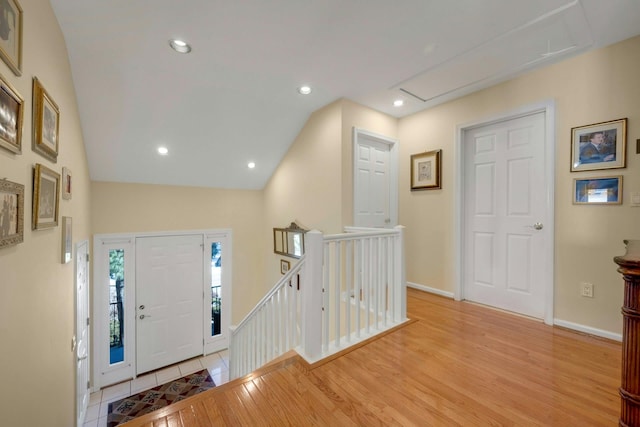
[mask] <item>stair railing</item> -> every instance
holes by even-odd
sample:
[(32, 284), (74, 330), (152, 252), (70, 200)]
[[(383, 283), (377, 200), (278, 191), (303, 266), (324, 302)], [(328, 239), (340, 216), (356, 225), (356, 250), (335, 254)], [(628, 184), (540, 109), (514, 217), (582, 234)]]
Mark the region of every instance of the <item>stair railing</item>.
[(392, 229), (347, 228), (347, 233), (323, 236), (319, 231), (311, 231), (305, 234), (305, 254), (244, 319), (237, 327), (232, 327), (230, 351), (230, 379), (240, 377), (293, 349), (310, 363), (315, 362), (406, 321), (406, 283), (404, 265), (403, 226)]

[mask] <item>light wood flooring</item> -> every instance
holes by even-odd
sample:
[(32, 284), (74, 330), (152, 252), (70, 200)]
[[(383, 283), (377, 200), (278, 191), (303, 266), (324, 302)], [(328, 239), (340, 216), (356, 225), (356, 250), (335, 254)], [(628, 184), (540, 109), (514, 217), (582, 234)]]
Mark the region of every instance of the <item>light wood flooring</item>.
[(329, 362), (311, 367), (296, 356), (286, 359), (252, 374), (127, 423), (126, 427), (229, 426), (296, 425), (349, 426), (404, 425), (431, 426), (617, 426), (620, 404), (618, 389), (620, 383), (621, 347), (618, 343), (548, 326), (540, 322), (467, 303), (455, 301), (408, 289), (408, 315), (413, 322)]

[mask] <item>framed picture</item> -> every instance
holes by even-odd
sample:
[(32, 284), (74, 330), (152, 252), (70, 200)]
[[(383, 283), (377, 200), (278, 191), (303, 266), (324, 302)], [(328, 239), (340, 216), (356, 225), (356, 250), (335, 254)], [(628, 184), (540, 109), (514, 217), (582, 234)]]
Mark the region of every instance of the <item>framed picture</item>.
[(33, 150), (56, 164), (59, 150), (59, 123), (60, 113), (57, 105), (49, 95), (38, 79), (34, 77), (33, 82)]
[(23, 17), (23, 12), (21, 7), (17, 0), (2, 0), (0, 3), (0, 56), (7, 65), (14, 73), (17, 77), (21, 75), (22, 59), (22, 39)]
[(422, 153), (411, 155), (411, 190), (422, 190), (441, 189), (441, 154), (442, 150), (435, 150)]
[(19, 154), (22, 152), (22, 128), (23, 120), (24, 100), (2, 76), (0, 76), (0, 146), (14, 153)]
[(68, 168), (64, 167), (62, 169), (62, 198), (69, 201), (72, 197), (72, 173)]
[(285, 274), (289, 271), (290, 267), (290, 262), (286, 260), (281, 259), (280, 262), (280, 266), (281, 274)]
[(626, 160), (626, 132), (627, 118), (617, 120), (572, 128), (571, 133), (571, 172), (593, 170), (624, 168)]
[(610, 176), (608, 177), (587, 178), (581, 179), (574, 179), (574, 204), (622, 204), (622, 176)]
[(24, 185), (4, 180), (0, 180), (0, 248), (22, 243), (24, 239)]
[(72, 257), (72, 218), (64, 216), (62, 218), (62, 236), (61, 243), (62, 241), (61, 261), (63, 265), (71, 261)]
[(32, 229), (37, 230), (54, 227), (58, 225), (59, 202), (60, 186), (60, 175), (54, 171), (40, 164), (36, 164), (34, 171), (33, 207), (32, 218)]

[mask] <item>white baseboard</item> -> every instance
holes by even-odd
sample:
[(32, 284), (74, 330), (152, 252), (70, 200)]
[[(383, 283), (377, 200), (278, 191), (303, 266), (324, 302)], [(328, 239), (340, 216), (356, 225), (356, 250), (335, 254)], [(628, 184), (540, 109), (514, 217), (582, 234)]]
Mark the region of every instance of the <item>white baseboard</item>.
[(554, 319), (554, 325), (596, 336), (622, 342), (622, 335), (608, 331), (603, 330), (567, 321), (559, 319)]
[(449, 298), (454, 300), (454, 293), (431, 287), (423, 285), (410, 282), (407, 282), (407, 287), (408, 287), (426, 292)]

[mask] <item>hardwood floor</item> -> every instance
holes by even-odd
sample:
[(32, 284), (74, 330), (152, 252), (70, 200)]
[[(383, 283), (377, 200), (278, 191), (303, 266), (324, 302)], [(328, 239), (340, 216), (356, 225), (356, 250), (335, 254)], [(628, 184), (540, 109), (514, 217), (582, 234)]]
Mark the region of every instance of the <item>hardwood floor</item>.
[(618, 389), (620, 382), (621, 347), (618, 343), (548, 326), (536, 321), (467, 303), (463, 303), (408, 289), (408, 315), (414, 322), (331, 361), (312, 368), (296, 356), (272, 365), (242, 379), (237, 380), (127, 423), (127, 427), (225, 426), (297, 425), (347, 426), (352, 425), (490, 426), (617, 426), (620, 404)]

